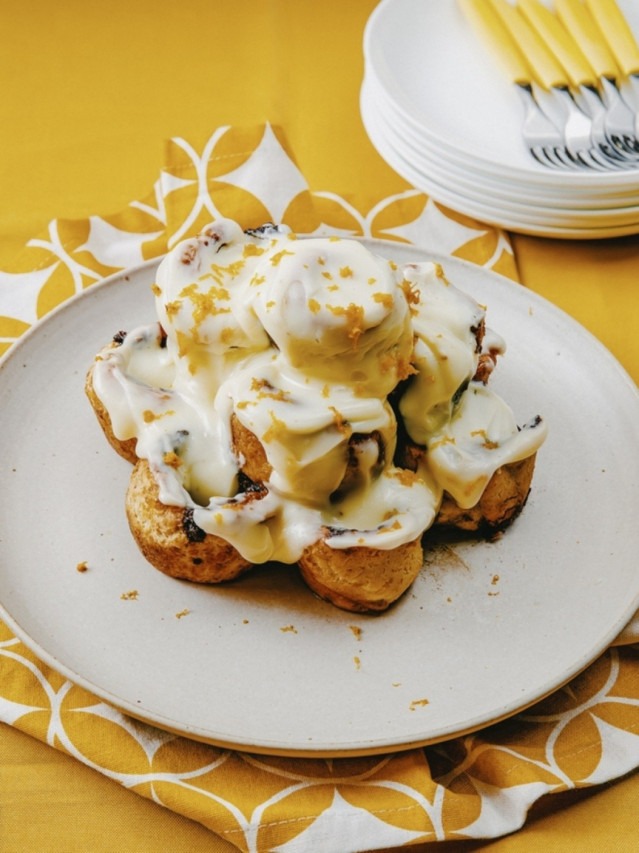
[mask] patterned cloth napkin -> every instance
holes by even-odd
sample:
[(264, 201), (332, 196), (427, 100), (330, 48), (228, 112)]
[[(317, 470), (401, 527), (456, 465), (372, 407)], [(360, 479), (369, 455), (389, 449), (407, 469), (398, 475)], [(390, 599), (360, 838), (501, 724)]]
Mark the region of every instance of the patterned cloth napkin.
[[(231, 751), (197, 743), (133, 720), (51, 670), (0, 622), (0, 719), (68, 754), (139, 794), (198, 821), (242, 851), (315, 851), (342, 853), (464, 838), (491, 838), (514, 831), (524, 823), (529, 807), (542, 796), (607, 782), (639, 767), (639, 647), (631, 644), (639, 638), (636, 626), (569, 685), (525, 712), (476, 733), (433, 746), (381, 756), (333, 759), (269, 757)], [(517, 279), (517, 269), (510, 244), (504, 233), (446, 210), (416, 190), (402, 190), (365, 211), (358, 196), (310, 188), (295, 162), (280, 128), (264, 125), (246, 128), (220, 127), (203, 143), (172, 138), (167, 145), (165, 166), (151, 194), (112, 217), (93, 216), (83, 221), (53, 220), (46, 233), (30, 240), (11, 268), (0, 271), (0, 355), (42, 315), (103, 277), (156, 256), (218, 217), (234, 218), (247, 228), (269, 221), (284, 222), (300, 233), (333, 233), (399, 240), (466, 259)]]

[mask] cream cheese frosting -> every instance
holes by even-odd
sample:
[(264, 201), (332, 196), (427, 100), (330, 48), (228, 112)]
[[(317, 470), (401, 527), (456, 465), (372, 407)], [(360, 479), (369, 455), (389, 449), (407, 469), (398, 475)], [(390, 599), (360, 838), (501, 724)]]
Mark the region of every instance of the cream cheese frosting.
[[(446, 280), (442, 267), (429, 262), (400, 265), (376, 255), (355, 239), (298, 237), (286, 228), (269, 225), (246, 233), (236, 222), (222, 219), (177, 246), (160, 262), (154, 287), (157, 322), (133, 330), (98, 355), (93, 374), (94, 390), (109, 414), (114, 435), (120, 440), (137, 439), (136, 454), (149, 461), (163, 503), (191, 508), (197, 526), (232, 543), (246, 560), (296, 562), (305, 548), (322, 538), (335, 550), (359, 546), (388, 550), (419, 538), (435, 518), (445, 490), (463, 507), (474, 506), (497, 467), (533, 455), (545, 439), (546, 425), (539, 417), (520, 429), (509, 406), (475, 376), (482, 353), (504, 352), (504, 343), (495, 333), (485, 334), (485, 308)], [(241, 470), (245, 461), (233, 442), (233, 418), (260, 440), (270, 471), (258, 498), (249, 495)], [(424, 451), (415, 473), (395, 464), (398, 429)]]

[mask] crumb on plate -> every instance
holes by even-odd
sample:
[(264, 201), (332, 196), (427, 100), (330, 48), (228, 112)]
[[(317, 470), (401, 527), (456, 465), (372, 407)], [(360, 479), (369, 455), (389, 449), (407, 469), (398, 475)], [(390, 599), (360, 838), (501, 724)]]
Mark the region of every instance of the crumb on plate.
[(139, 595), (138, 590), (130, 590), (130, 591), (122, 593), (120, 597), (123, 600), (137, 600)]

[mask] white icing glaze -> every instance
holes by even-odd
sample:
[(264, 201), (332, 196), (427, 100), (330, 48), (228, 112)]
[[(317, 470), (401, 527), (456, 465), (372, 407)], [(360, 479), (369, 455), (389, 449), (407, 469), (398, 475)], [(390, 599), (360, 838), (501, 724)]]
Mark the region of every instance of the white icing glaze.
[[(117, 439), (137, 438), (137, 455), (149, 460), (164, 503), (192, 508), (196, 525), (230, 542), (254, 564), (273, 559), (295, 563), (305, 548), (322, 537), (331, 548), (368, 547), (388, 550), (416, 539), (433, 523), (445, 489), (463, 508), (474, 505), (497, 467), (535, 453), (546, 435), (541, 419), (519, 431), (509, 406), (474, 378), (482, 348), (485, 309), (446, 280), (440, 267), (431, 263), (398, 266), (373, 254), (358, 241), (335, 238), (298, 239), (285, 228), (267, 227), (245, 234), (237, 223), (221, 219), (171, 251), (159, 266), (155, 288), (157, 323), (130, 331), (121, 344), (101, 351), (94, 367), (94, 390), (108, 411)], [(260, 493), (242, 492), (241, 464), (232, 442), (232, 415), (259, 439), (272, 472)], [(388, 395), (399, 396), (399, 412), (410, 439), (427, 448), (416, 474), (394, 466), (398, 424)], [(484, 337), (483, 351), (503, 352), (503, 341), (492, 332)]]

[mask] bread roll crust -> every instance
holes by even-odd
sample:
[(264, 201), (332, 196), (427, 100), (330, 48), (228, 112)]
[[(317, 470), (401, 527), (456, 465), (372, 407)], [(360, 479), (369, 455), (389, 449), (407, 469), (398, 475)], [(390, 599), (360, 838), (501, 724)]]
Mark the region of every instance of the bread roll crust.
[(338, 549), (330, 548), (323, 539), (305, 549), (297, 565), (306, 583), (317, 595), (342, 609), (355, 612), (382, 612), (402, 596), (418, 575), (423, 565), (423, 552), (420, 539), (390, 550), (361, 547)]
[(489, 481), (478, 503), (469, 509), (464, 509), (458, 506), (451, 496), (445, 493), (440, 509), (435, 521), (435, 525), (443, 528), (447, 527), (489, 536), (502, 530), (514, 521), (524, 507), (530, 490), (535, 464), (536, 454), (520, 461), (506, 464), (497, 469)]
[(231, 414), (231, 431), (234, 449), (241, 462), (241, 471), (254, 483), (264, 484), (268, 481), (272, 472), (272, 467), (269, 463), (263, 446), (255, 434), (242, 424), (237, 415)]
[(173, 577), (196, 582), (212, 584), (233, 580), (249, 568), (252, 564), (245, 560), (234, 546), (218, 536), (206, 533), (194, 524), (191, 511), (183, 507), (169, 506), (160, 502), (158, 485), (147, 461), (143, 459), (136, 462), (131, 475), (125, 503), (128, 522), (133, 536), (144, 557), (158, 570)]

